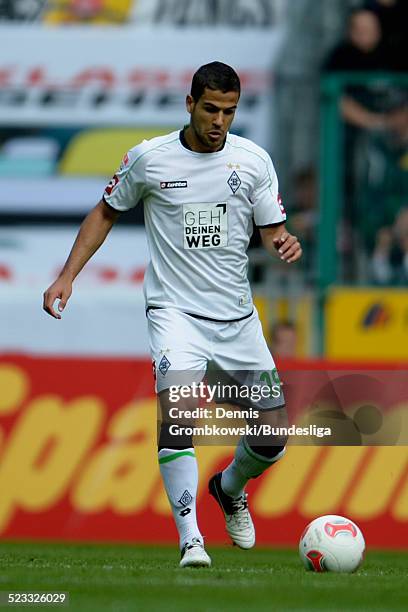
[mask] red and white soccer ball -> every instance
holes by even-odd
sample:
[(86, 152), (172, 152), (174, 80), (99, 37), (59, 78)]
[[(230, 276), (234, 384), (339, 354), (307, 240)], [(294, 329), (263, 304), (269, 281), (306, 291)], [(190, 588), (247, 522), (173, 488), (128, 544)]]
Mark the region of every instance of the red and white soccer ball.
[(301, 560), (307, 569), (317, 572), (329, 571), (350, 573), (355, 571), (362, 564), (365, 548), (365, 542), (361, 531), (355, 523), (347, 518), (335, 515), (327, 515), (316, 518), (306, 527), (300, 539), (299, 550)]

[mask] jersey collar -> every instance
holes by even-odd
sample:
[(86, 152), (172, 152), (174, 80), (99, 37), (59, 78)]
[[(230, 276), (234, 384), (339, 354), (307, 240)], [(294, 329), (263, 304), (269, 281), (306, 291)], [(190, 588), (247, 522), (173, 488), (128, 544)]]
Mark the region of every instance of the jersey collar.
[[(185, 137), (185, 131), (188, 126), (184, 126), (184, 127), (179, 133), (179, 138), (181, 143), (184, 148), (194, 153), (198, 153), (200, 152), (193, 151), (187, 142), (186, 138)], [(222, 148), (212, 153), (200, 153), (206, 155), (211, 154), (216, 154), (221, 152), (224, 150), (227, 138), (225, 138)]]

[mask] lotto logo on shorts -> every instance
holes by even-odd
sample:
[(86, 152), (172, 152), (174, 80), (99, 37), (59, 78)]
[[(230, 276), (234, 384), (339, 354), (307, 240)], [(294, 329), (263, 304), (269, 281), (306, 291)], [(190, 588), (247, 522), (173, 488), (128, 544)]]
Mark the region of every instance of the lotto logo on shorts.
[(206, 204), (187, 204), (183, 205), (184, 245), (184, 249), (202, 249), (221, 248), (228, 245), (228, 212), (227, 203), (210, 203)]

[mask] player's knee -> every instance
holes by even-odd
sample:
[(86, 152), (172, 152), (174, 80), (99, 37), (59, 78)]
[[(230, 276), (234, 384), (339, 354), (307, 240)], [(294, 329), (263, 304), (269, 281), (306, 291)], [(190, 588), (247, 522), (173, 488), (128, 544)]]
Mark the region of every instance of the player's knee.
[(160, 427), (158, 442), (158, 451), (162, 450), (163, 448), (175, 450), (182, 450), (188, 448), (192, 448), (193, 444), (192, 435), (184, 433), (178, 434), (177, 437), (172, 434), (171, 423), (163, 422)]
[(250, 445), (251, 450), (255, 453), (261, 457), (265, 457), (268, 461), (272, 463), (280, 459), (284, 455), (285, 449), (285, 445), (280, 445), (278, 446), (274, 445), (264, 446), (254, 445)]
[(184, 419), (184, 415), (194, 410), (197, 406), (197, 399), (192, 394), (186, 398), (178, 396), (174, 397), (169, 389), (165, 389), (158, 394), (158, 403), (164, 420), (170, 420), (175, 417), (170, 416), (173, 414), (177, 414), (177, 419)]
[(188, 416), (196, 405), (194, 398), (179, 398), (177, 402), (172, 401), (170, 397), (170, 392), (168, 389), (161, 392), (158, 397), (159, 405), (158, 407), (161, 414), (161, 420), (162, 420), (158, 437), (158, 444), (159, 450), (164, 448), (177, 450), (181, 450), (193, 447), (192, 435), (188, 433), (194, 425), (194, 420)]
[(265, 456), (274, 455), (273, 449), (281, 448), (285, 447), (288, 441), (288, 417), (286, 407), (283, 406), (277, 409), (268, 411), (261, 411), (256, 419), (249, 420), (249, 424), (255, 427), (256, 435), (247, 436), (248, 445), (252, 448), (258, 447), (262, 452), (258, 453)]

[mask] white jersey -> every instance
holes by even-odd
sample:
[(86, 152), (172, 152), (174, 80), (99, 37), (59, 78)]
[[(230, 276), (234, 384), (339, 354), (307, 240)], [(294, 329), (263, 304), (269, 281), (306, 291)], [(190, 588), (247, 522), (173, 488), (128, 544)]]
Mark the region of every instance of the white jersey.
[(185, 143), (182, 132), (177, 131), (164, 136), (145, 141), (129, 151), (122, 162), (120, 169), (106, 189), (104, 199), (108, 205), (119, 211), (125, 211), (135, 206), (140, 200), (144, 201), (145, 221), (151, 260), (145, 275), (144, 290), (147, 307), (175, 308), (184, 312), (217, 320), (228, 321), (243, 318), (253, 311), (251, 292), (247, 276), (248, 259), (246, 253), (254, 223), (260, 227), (283, 223), (286, 217), (278, 192), (278, 182), (272, 162), (267, 152), (247, 139), (229, 134), (222, 150), (211, 153), (200, 153), (190, 150)]

